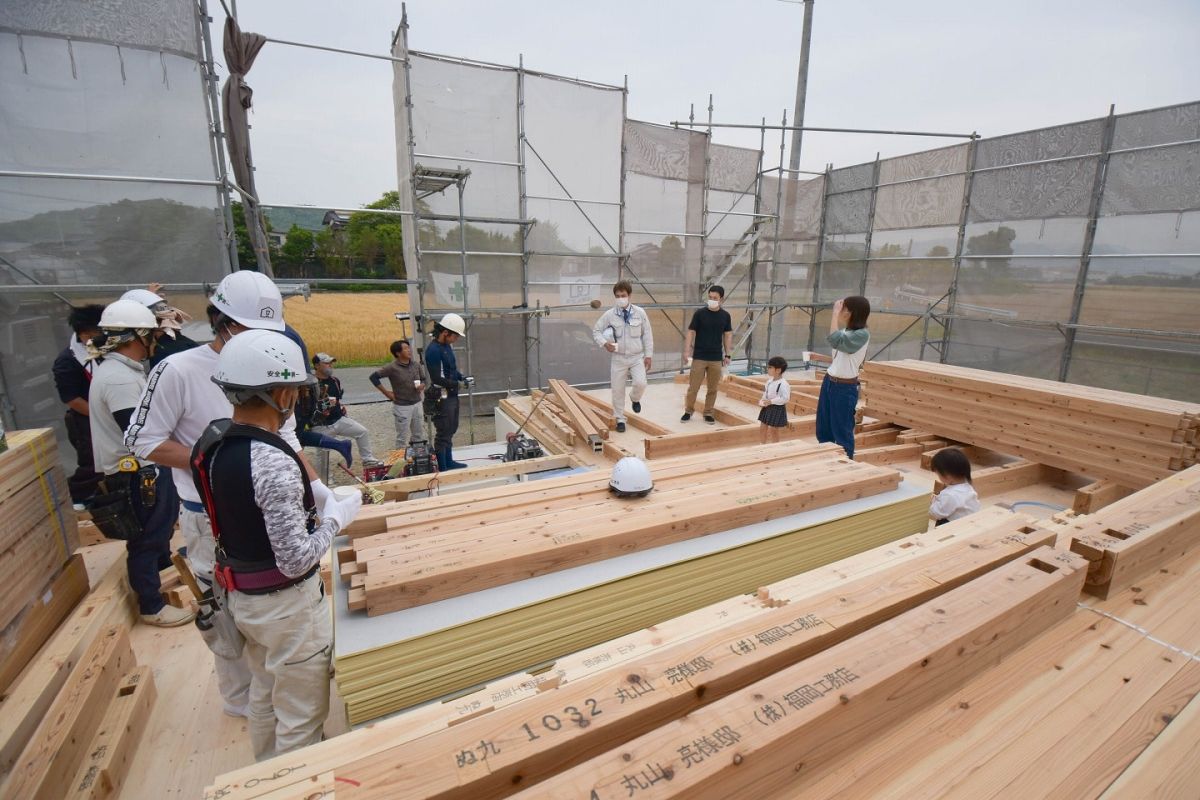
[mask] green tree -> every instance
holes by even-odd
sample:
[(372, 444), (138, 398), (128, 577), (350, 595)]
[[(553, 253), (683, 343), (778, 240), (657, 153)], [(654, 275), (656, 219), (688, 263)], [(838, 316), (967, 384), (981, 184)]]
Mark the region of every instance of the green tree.
[(279, 252), (277, 273), (282, 277), (310, 277), (309, 269), (314, 262), (315, 240), (314, 234), (293, 224), (287, 233), (285, 241)]

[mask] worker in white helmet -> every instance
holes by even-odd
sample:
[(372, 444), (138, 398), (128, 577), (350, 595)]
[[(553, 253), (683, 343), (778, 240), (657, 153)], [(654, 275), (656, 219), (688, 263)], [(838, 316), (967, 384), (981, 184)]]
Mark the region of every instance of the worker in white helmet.
[(136, 301), (118, 300), (105, 308), (100, 319), (100, 334), (88, 342), (95, 361), (89, 395), (89, 417), (95, 469), (103, 478), (91, 508), (92, 520), (108, 538), (126, 540), (128, 581), (137, 598), (141, 621), (154, 626), (171, 627), (188, 623), (196, 614), (166, 605), (161, 595), (160, 570), (170, 566), (170, 542), (179, 511), (178, 498), (170, 471), (134, 457), (124, 443), (124, 433), (146, 384), (146, 366), (156, 347), (158, 320), (150, 310)]
[[(284, 330), (282, 296), (273, 282), (258, 272), (243, 270), (227, 275), (212, 294), (207, 312), (215, 337), (209, 345), (175, 353), (153, 368), (133, 419), (126, 433), (126, 444), (140, 458), (172, 468), (175, 485), (181, 499), (180, 528), (186, 544), (189, 564), (197, 579), (211, 587), (213, 578), (214, 546), (209, 518), (192, 480), (189, 459), (192, 447), (211, 420), (230, 417), (233, 409), (222, 390), (212, 382), (221, 349), (237, 336), (251, 329)], [(232, 658), (212, 648), (212, 643), (206, 639), (213, 653), (219, 687), (229, 716), (247, 716), (251, 672), (243, 657)], [(302, 454), (293, 419), (290, 415), (278, 434), (296, 450), (310, 477), (318, 502), (322, 503), (332, 492), (318, 480)]]
[(191, 471), (195, 489), (202, 497), (216, 545), (216, 594), (244, 639), (244, 653), (250, 668), (249, 731), (255, 758), (261, 760), (319, 742), (328, 706), (332, 643), (332, 621), (319, 570), (320, 558), (328, 551), (333, 537), (353, 520), (363, 499), (357, 490), (340, 499), (335, 494), (318, 503), (308, 474), (293, 445), (279, 436), (281, 425), (291, 416), (301, 386), (314, 383), (299, 347), (282, 333), (255, 329), (234, 338), (221, 350), (213, 380), (232, 404), (232, 418), (211, 421), (191, 451)]
[[(166, 299), (157, 291), (149, 289), (133, 289), (125, 292), (120, 299), (135, 301), (150, 310), (158, 320), (158, 326), (155, 336), (159, 341), (150, 360), (150, 367), (156, 366), (158, 362), (175, 353), (198, 346), (198, 343), (183, 334), (182, 329), (183, 324), (191, 320), (190, 315), (170, 305)], [(159, 284), (151, 284), (156, 290)]]
[(465, 335), (465, 322), (459, 314), (448, 313), (435, 323), (433, 329), (433, 341), (426, 347), (425, 360), (433, 390), (441, 395), (439, 399), (435, 397), (431, 408), (435, 433), (434, 448), (440, 470), (463, 468), (467, 465), (453, 459), (453, 437), (459, 426), (459, 395), (460, 385), (473, 379), (462, 374), (458, 369), (452, 345)]

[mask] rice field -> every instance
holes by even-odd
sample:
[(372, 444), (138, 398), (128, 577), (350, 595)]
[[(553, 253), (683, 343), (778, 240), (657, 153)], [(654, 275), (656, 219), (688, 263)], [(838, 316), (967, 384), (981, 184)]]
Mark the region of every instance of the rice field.
[(399, 292), (337, 293), (314, 293), (307, 301), (302, 297), (290, 297), (285, 300), (285, 318), (304, 339), (310, 353), (326, 352), (336, 357), (342, 365), (372, 365), (385, 363), (390, 360), (389, 345), (398, 338), (412, 338), (414, 325), (411, 321), (401, 324), (393, 315), (409, 310), (408, 295)]

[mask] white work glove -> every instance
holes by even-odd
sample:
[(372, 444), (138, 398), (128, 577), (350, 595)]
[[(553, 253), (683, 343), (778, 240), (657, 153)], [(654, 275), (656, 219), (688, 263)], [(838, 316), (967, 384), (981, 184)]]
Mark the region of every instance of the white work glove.
[(333, 498), (333, 491), (320, 480), (311, 480), (310, 484), (316, 507), (323, 510), (327, 502)]
[(350, 523), (354, 520), (363, 503), (361, 493), (357, 492), (340, 499), (332, 495), (322, 508), (322, 519), (333, 519), (337, 521), (339, 532), (345, 530)]

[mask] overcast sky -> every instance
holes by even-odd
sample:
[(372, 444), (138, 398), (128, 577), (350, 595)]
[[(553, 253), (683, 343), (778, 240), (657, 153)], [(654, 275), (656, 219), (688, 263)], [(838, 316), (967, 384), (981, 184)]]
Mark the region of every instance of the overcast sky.
[[(806, 116), (808, 125), (978, 133), (989, 136), (1103, 116), (1112, 102), (1122, 113), (1200, 99), (1200, 3), (1195, 0), (1011, 0), (1001, 4), (958, 0), (816, 0)], [(618, 85), (629, 75), (628, 116), (662, 123), (686, 119), (692, 102), (701, 120), (712, 92), (717, 122), (776, 122), (793, 108), (803, 6), (774, 0), (557, 0), (413, 0), (408, 3), (411, 48), (515, 66), (521, 53), (527, 68)], [(396, 185), (391, 63), (267, 44), (247, 78), (254, 91), (252, 138), (260, 197), (266, 202), (358, 207)], [(239, 0), (236, 10), (243, 28), (275, 38), (385, 54), (401, 16), (401, 3), (381, 0)], [(808, 133), (804, 142), (801, 168), (819, 170), (828, 162), (838, 166), (950, 144), (952, 140)], [(725, 131), (715, 141), (758, 147), (758, 132)], [(217, 0), (210, 0), (217, 43), (225, 16)], [(778, 138), (768, 139), (768, 150), (777, 154)]]

